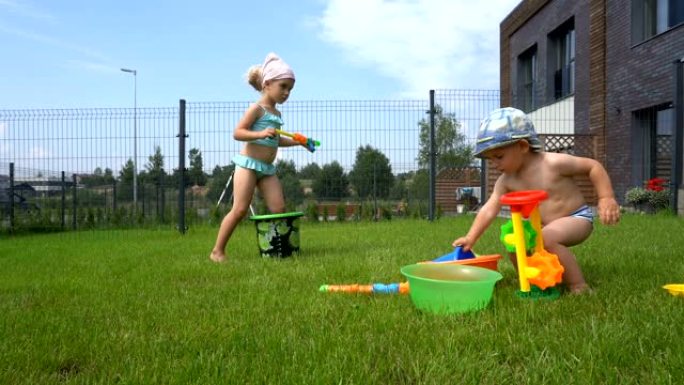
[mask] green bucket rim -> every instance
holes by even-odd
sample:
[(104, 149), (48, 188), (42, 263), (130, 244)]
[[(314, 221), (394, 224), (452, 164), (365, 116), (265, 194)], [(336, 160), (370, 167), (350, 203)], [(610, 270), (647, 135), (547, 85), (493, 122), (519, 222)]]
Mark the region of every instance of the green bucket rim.
[(256, 215), (250, 217), (249, 219), (252, 220), (259, 220), (278, 219), (287, 218), (300, 217), (304, 215), (304, 213), (302, 212), (291, 212), (287, 213), (278, 213), (274, 214)]
[[(400, 273), (407, 277), (407, 278), (421, 280), (427, 282), (461, 284), (465, 283), (484, 282), (488, 283), (491, 282), (497, 282), (503, 279), (503, 276), (500, 272), (481, 267), (467, 265), (449, 264), (410, 264), (400, 268)], [(445, 267), (434, 268), (423, 267), (423, 269), (438, 269), (473, 270), (478, 271), (486, 276), (486, 279), (477, 280), (475, 281), (453, 280), (448, 280), (436, 279), (415, 275), (413, 270), (425, 265), (432, 266), (447, 266)]]

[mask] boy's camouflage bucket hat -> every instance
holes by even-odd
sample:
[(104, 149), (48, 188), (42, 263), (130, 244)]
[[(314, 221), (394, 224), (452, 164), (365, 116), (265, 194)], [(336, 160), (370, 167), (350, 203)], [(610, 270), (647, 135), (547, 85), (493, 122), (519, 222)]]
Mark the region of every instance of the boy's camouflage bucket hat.
[(493, 110), (488, 117), (484, 119), (480, 125), (477, 140), (474, 156), (481, 157), (483, 152), (508, 145), (523, 139), (527, 140), (530, 146), (533, 151), (542, 151), (542, 145), (535, 131), (533, 123), (523, 111), (510, 107)]

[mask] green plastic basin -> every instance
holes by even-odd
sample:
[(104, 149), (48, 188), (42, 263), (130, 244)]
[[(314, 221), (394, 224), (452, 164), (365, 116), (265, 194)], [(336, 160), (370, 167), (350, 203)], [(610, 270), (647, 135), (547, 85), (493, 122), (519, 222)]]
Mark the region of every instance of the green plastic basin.
[(443, 314), (464, 313), (483, 309), (490, 303), (495, 285), (502, 277), (500, 273), (489, 269), (473, 266), (453, 264), (415, 264), (402, 267), (401, 272), (408, 279), (411, 300), (418, 309), (432, 313)]

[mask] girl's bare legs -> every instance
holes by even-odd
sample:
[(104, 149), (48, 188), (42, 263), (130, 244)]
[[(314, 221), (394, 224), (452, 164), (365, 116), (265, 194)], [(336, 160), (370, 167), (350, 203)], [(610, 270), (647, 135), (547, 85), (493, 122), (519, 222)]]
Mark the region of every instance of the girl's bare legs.
[(580, 293), (589, 290), (589, 286), (587, 285), (575, 256), (571, 251), (569, 247), (579, 244), (588, 238), (593, 229), (592, 223), (583, 218), (569, 217), (564, 217), (556, 220), (543, 227), (543, 233), (544, 246), (546, 250), (557, 255), (564, 268), (563, 281), (572, 293)]
[(274, 214), (279, 213), (283, 213), (285, 210), (285, 204), (282, 186), (277, 176), (273, 175), (271, 176), (266, 176), (260, 179), (257, 183), (260, 192), (270, 212)]
[[(544, 244), (544, 248), (551, 253), (556, 254), (559, 258), (561, 264), (564, 268), (563, 281), (571, 292), (576, 293), (580, 293), (589, 289), (575, 256), (570, 250), (569, 247), (579, 244), (588, 238), (594, 228), (591, 223), (585, 219), (572, 217), (564, 217), (558, 219), (543, 227), (542, 232)], [(509, 257), (513, 265), (517, 269), (517, 261), (515, 253), (509, 253)]]
[(233, 179), (233, 204), (231, 210), (224, 218), (221, 223), (215, 244), (210, 255), (210, 259), (215, 262), (224, 262), (226, 258), (225, 251), (226, 245), (236, 226), (246, 215), (250, 205), (257, 181), (256, 173), (252, 170), (247, 169), (240, 167), (236, 167)]

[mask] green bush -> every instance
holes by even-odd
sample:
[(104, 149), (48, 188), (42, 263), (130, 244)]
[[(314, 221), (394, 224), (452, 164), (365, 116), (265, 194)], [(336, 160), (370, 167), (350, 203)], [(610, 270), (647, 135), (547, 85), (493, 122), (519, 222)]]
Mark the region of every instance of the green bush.
[(360, 219), (365, 220), (371, 221), (375, 219), (375, 206), (370, 202), (364, 202), (361, 204)]
[(224, 214), (220, 208), (215, 206), (211, 210), (209, 218), (209, 223), (213, 225), (217, 225), (221, 223)]
[(322, 218), (323, 216), (323, 221), (326, 222), (328, 221), (329, 211), (328, 213), (328, 208), (329, 207), (325, 206), (323, 208)]
[(654, 191), (648, 190), (648, 203), (656, 210), (666, 209), (669, 208), (670, 202), (670, 191), (666, 189), (659, 191)]
[(118, 207), (115, 211), (114, 209), (111, 218), (112, 224), (116, 227), (120, 227), (126, 223), (126, 211), (124, 207)]
[(648, 202), (649, 198), (649, 191), (644, 188), (640, 187), (635, 187), (628, 190), (625, 194), (625, 200), (626, 202), (635, 206), (641, 204)]
[(317, 205), (315, 201), (312, 201), (307, 204), (305, 211), (305, 215), (307, 219), (313, 222), (318, 222), (318, 214)]
[(414, 201), (413, 205), (409, 207), (411, 212), (411, 217), (417, 219), (423, 218), (427, 216), (428, 209), (427, 208), (427, 203), (423, 201)]
[(336, 220), (340, 222), (342, 222), (346, 220), (346, 207), (343, 203), (339, 203), (336, 207)]
[(380, 218), (384, 220), (391, 220), (392, 218), (392, 209), (390, 205), (388, 204), (384, 204), (379, 207), (380, 212)]
[(638, 206), (647, 205), (654, 210), (668, 209), (670, 202), (670, 191), (667, 189), (656, 191), (640, 187), (635, 187), (628, 190), (625, 194), (625, 199), (626, 203), (631, 204), (634, 208), (638, 208)]

